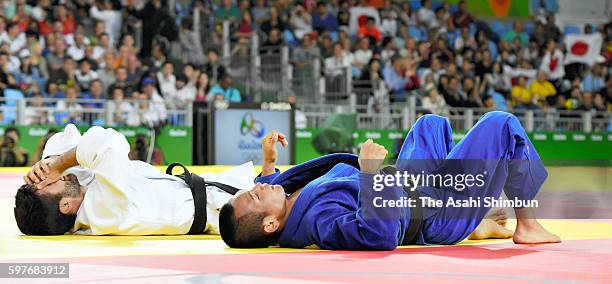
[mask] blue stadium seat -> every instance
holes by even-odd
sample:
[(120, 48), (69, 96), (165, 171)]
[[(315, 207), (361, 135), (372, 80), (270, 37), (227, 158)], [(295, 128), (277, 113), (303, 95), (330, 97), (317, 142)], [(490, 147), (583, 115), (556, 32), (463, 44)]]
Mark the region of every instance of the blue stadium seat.
[(496, 43), (492, 41), (488, 41), (488, 48), (491, 54), (491, 59), (495, 61), (497, 59), (498, 53), (499, 52)]
[(300, 43), (296, 40), (296, 39), (293, 33), (289, 30), (285, 30), (283, 33), (284, 41), (287, 44), (293, 46), (295, 46)]
[(413, 11), (418, 11), (421, 7), (421, 1), (419, 0), (414, 0), (410, 1), (410, 6)]
[(524, 28), (524, 32), (531, 36), (535, 30), (535, 25), (532, 21), (525, 23)]
[(454, 48), (454, 44), (456, 39), (460, 36), (460, 32), (457, 30), (455, 30), (455, 31), (447, 33), (447, 41), (448, 45), (452, 48)]
[(443, 5), (443, 2), (441, 1), (434, 1), (436, 0), (432, 1), (432, 10), (436, 11), (435, 10)]
[(495, 20), (491, 22), (491, 29), (501, 38), (506, 31), (506, 27), (502, 22)]
[(581, 31), (580, 27), (571, 25), (568, 25), (564, 27), (564, 35), (575, 34), (580, 34), (582, 33), (582, 29)]
[(17, 101), (24, 98), (23, 94), (20, 90), (14, 89), (4, 89), (4, 97), (6, 100), (5, 106), (2, 106), (3, 119), (2, 124), (13, 124), (17, 118)]
[(513, 25), (514, 21), (510, 20), (508, 21), (507, 21), (504, 23), (506, 27), (506, 31), (509, 31), (513, 29)]
[(425, 40), (427, 36), (426, 33), (419, 28), (415, 26), (409, 26), (409, 35), (414, 38), (420, 41)]
[(472, 22), (469, 26), (469, 31), (472, 36), (476, 36), (477, 28), (475, 24), (473, 23)]

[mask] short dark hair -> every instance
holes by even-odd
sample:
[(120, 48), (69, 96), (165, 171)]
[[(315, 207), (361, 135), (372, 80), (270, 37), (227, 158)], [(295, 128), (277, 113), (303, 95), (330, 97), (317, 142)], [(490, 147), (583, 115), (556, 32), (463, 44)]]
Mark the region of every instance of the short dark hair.
[(36, 188), (34, 185), (28, 185), (26, 184), (20, 187), (15, 197), (14, 215), (19, 229), (23, 234), (30, 235), (62, 235), (69, 231), (74, 225), (76, 219), (76, 215), (66, 215), (61, 213), (59, 209), (59, 203), (62, 197), (61, 195), (35, 194)]
[(263, 231), (262, 224), (265, 217), (265, 213), (248, 213), (236, 219), (234, 207), (229, 201), (221, 208), (219, 218), (220, 235), (225, 243), (232, 248), (264, 248), (275, 244), (278, 238), (278, 233), (269, 234)]
[(15, 132), (19, 138), (20, 137), (21, 137), (19, 129), (18, 129), (15, 127), (8, 127), (7, 129), (6, 127), (4, 134), (5, 132), (5, 136), (10, 132)]

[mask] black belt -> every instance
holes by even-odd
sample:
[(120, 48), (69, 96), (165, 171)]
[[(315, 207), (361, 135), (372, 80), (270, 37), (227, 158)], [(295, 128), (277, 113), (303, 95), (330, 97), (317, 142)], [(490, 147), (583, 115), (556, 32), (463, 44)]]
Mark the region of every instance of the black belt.
[(166, 174), (172, 175), (172, 170), (176, 165), (183, 169), (184, 173), (176, 176), (184, 180), (191, 190), (193, 197), (195, 210), (193, 222), (188, 234), (192, 235), (199, 234), (203, 234), (206, 226), (207, 218), (206, 210), (207, 206), (206, 186), (214, 186), (232, 195), (234, 195), (240, 190), (232, 186), (226, 184), (215, 182), (205, 181), (203, 178), (196, 174), (190, 173), (184, 165), (180, 163), (171, 163), (166, 170)]
[[(405, 232), (404, 238), (401, 245), (411, 245), (416, 244), (422, 232), (423, 227), (424, 223), (424, 217), (423, 212), (422, 203), (420, 198), (421, 196), (418, 190), (412, 190), (405, 186), (404, 189), (410, 199), (415, 200), (415, 206), (410, 208), (410, 220), (407, 228)], [(390, 166), (383, 168), (383, 172), (387, 174), (394, 174), (398, 171), (394, 166)]]

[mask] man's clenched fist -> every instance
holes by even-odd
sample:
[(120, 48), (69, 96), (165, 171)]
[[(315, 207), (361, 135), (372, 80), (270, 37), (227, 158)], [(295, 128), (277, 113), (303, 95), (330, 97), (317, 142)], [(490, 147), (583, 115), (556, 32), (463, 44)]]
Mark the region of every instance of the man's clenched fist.
[(364, 143), (362, 144), (361, 149), (359, 155), (359, 164), (362, 172), (376, 174), (383, 163), (388, 151), (382, 146), (373, 142), (370, 138)]
[(278, 154), (277, 155), (276, 142), (280, 143), (282, 147), (288, 147), (288, 142), (285, 135), (276, 131), (272, 131), (265, 136), (262, 140), (262, 155), (264, 163), (276, 163)]

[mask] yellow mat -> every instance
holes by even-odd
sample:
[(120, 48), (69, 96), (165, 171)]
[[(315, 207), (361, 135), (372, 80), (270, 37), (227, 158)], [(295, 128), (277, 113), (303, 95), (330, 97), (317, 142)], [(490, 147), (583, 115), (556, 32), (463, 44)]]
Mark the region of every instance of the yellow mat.
[[(273, 248), (249, 250), (228, 249), (218, 236), (204, 235), (195, 236), (191, 235), (187, 236), (76, 236), (72, 235), (45, 237), (37, 236), (24, 236), (20, 234), (15, 223), (13, 215), (14, 200), (10, 198), (0, 198), (0, 261), (23, 259), (45, 259), (75, 257), (113, 256), (142, 255), (183, 255), (256, 253), (322, 251), (315, 250)], [(606, 222), (571, 220), (542, 220), (543, 225), (551, 231), (556, 233), (564, 240), (612, 239), (612, 222)], [(205, 167), (189, 167), (194, 172), (217, 172), (229, 168), (225, 166), (209, 166)], [(511, 240), (498, 240), (470, 241), (466, 240), (459, 245), (475, 245), (505, 242), (511, 242)], [(9, 173), (21, 173), (26, 172), (27, 168), (10, 169), (0, 168), (0, 172)], [(514, 221), (509, 219), (508, 228), (514, 228)], [(399, 248), (408, 249), (415, 246)]]

